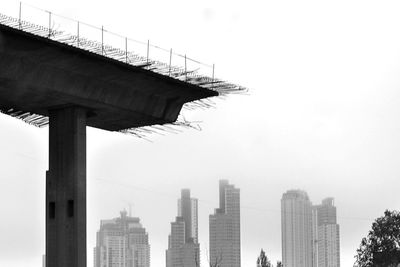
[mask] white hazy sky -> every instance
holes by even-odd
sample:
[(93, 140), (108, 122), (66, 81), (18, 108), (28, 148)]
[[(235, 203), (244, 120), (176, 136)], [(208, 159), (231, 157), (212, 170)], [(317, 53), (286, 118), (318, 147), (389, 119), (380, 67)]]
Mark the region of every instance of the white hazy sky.
[[(176, 203), (181, 188), (190, 188), (193, 196), (199, 199), (199, 230), (203, 264), (207, 264), (205, 254), (208, 245), (208, 216), (218, 204), (218, 179), (228, 179), (241, 189), (242, 219), (242, 267), (253, 267), (261, 247), (273, 261), (281, 259), (280, 198), (286, 190), (295, 188), (306, 190), (314, 204), (329, 196), (335, 197), (341, 231), (341, 266), (352, 266), (354, 254), (362, 237), (366, 235), (374, 218), (382, 215), (385, 209), (399, 209), (400, 165), (400, 1), (341, 1), (214, 1), (155, 1), (100, 0), (86, 1), (25, 0), (30, 4), (118, 32), (140, 40), (147, 40), (208, 63), (216, 63), (216, 76), (251, 88), (250, 94), (217, 101), (217, 108), (186, 113), (188, 119), (202, 121), (202, 131), (188, 130), (176, 135), (152, 136), (152, 143), (129, 136), (88, 128), (88, 266), (93, 266), (93, 249), (100, 220), (119, 216), (119, 211), (133, 203), (133, 215), (140, 217), (150, 236), (152, 266), (165, 266), (165, 252), (171, 222), (177, 214)], [(0, 266), (15, 267), (41, 266), (41, 257), (45, 249), (45, 172), (47, 168), (48, 128), (38, 129), (6, 116), (0, 115)], [(1, 0), (0, 11), (14, 16), (18, 15), (18, 1)]]

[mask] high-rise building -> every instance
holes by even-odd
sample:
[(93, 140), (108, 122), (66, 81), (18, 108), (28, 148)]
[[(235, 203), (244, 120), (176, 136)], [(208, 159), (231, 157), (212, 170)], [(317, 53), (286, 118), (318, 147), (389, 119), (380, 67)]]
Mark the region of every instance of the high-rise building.
[(200, 267), (200, 248), (198, 242), (198, 214), (197, 199), (191, 198), (189, 189), (183, 189), (181, 192), (181, 197), (178, 201), (178, 216), (175, 221), (171, 223), (171, 233), (168, 239), (168, 248), (166, 252), (166, 267)]
[(220, 204), (218, 209), (216, 209), (214, 214), (210, 215), (209, 219), (210, 251), (210, 264), (222, 267), (241, 267), (241, 253), (240, 230), (240, 190), (232, 185), (226, 180), (220, 180), (219, 185), (219, 196)]
[(336, 209), (333, 198), (325, 198), (320, 205), (313, 206), (306, 192), (298, 190), (291, 190), (284, 193), (281, 201), (282, 209), (282, 250), (283, 266), (294, 267), (292, 266), (307, 267), (340, 267), (340, 252), (339, 229), (336, 217)]
[(334, 198), (327, 198), (322, 201), (322, 204), (313, 206), (313, 251), (314, 249), (313, 257), (313, 261), (314, 267), (340, 267), (340, 247), (339, 226), (337, 223), (336, 212), (336, 208), (334, 205)]
[(193, 238), (194, 243), (198, 243), (198, 200), (194, 198), (190, 198), (190, 189), (183, 189), (181, 192), (181, 197), (178, 201), (178, 217), (183, 217), (186, 224), (185, 227), (186, 239)]
[(283, 194), (281, 201), (281, 219), (282, 241), (282, 262), (284, 267), (308, 267), (312, 266), (313, 253), (312, 232), (312, 205), (306, 192), (299, 190), (290, 190)]
[(148, 234), (141, 224), (139, 218), (127, 216), (127, 212), (122, 210), (120, 217), (109, 220), (101, 220), (100, 230), (97, 233), (96, 247), (94, 249), (94, 267), (150, 267), (150, 246), (148, 242)]

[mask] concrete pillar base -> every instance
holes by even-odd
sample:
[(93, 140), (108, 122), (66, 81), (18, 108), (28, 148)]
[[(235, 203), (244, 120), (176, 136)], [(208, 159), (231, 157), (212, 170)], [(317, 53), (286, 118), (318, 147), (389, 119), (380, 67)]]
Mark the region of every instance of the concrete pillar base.
[(49, 140), (49, 168), (46, 179), (46, 267), (86, 267), (86, 111), (79, 107), (66, 107), (50, 111)]

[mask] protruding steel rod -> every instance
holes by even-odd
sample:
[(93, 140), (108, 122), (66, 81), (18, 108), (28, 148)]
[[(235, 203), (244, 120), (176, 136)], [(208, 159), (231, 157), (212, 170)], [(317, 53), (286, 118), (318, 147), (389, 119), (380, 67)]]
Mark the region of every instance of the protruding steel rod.
[(172, 56), (172, 49), (171, 47), (170, 52), (169, 67), (169, 76), (171, 76), (171, 70)]
[(19, 21), (18, 19), (19, 23), (19, 28), (21, 31), (22, 26), (21, 21), (22, 8), (22, 4), (20, 1), (19, 6)]
[(102, 42), (101, 40), (102, 44), (102, 55), (104, 55), (104, 28), (102, 25), (101, 30), (101, 36)]
[(213, 64), (212, 69), (212, 88), (214, 88), (214, 87), (215, 75), (214, 77), (215, 73), (215, 64)]
[(125, 63), (128, 63), (128, 41), (126, 36), (125, 39)]
[(184, 57), (185, 61), (185, 82), (187, 79), (187, 60), (186, 53)]
[(79, 49), (80, 41), (80, 23), (78, 20), (77, 25), (77, 46)]
[(147, 60), (146, 64), (148, 65), (149, 63), (149, 52), (150, 44), (148, 39), (147, 46)]
[(48, 10), (49, 16), (49, 31), (48, 38), (52, 37), (51, 36), (51, 19), (52, 13), (49, 11)]

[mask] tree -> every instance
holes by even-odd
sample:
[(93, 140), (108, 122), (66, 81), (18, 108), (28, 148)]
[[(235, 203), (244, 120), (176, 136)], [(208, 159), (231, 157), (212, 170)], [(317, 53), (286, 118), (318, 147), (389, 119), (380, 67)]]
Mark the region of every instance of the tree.
[(360, 246), (357, 250), (356, 261), (354, 265), (356, 267), (397, 267), (400, 262), (400, 211), (392, 211), (386, 210), (383, 217), (377, 218), (372, 225), (372, 230), (370, 230), (367, 237), (362, 239)]
[(212, 267), (220, 267), (222, 260), (222, 253), (220, 253), (220, 255), (215, 258), (213, 262), (209, 262), (209, 266)]
[[(223, 259), (223, 252), (221, 251), (219, 251), (219, 255), (214, 258), (215, 259), (210, 259), (211, 255), (209, 258), (209, 253), (207, 248), (206, 246), (206, 251), (207, 259), (209, 263), (209, 267), (220, 267)], [(199, 266), (197, 265), (196, 265), (197, 267)]]
[(257, 267), (272, 267), (271, 263), (263, 250), (262, 248), (261, 251), (260, 255), (257, 260)]

